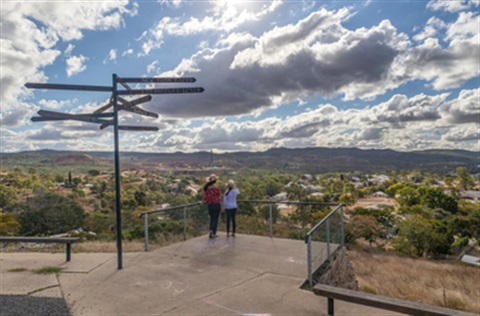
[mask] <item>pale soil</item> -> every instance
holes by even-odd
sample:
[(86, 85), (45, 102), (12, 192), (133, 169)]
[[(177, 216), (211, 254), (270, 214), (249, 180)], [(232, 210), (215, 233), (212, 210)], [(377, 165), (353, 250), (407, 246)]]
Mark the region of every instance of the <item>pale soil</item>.
[(395, 254), (373, 250), (352, 249), (347, 252), (353, 264), (355, 272), (360, 288), (365, 292), (423, 303), (478, 313), (480, 312), (480, 268), (457, 263), (402, 257)]
[(356, 203), (351, 206), (346, 207), (347, 210), (353, 210), (357, 207), (367, 208), (372, 206), (384, 204), (385, 205), (389, 205), (394, 206), (395, 204), (395, 199), (393, 198), (370, 197), (369, 197), (365, 198), (357, 199)]

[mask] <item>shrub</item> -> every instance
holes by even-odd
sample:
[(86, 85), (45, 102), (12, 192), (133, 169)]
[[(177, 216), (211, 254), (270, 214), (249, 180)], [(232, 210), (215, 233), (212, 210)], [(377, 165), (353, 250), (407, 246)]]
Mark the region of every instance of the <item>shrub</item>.
[(26, 235), (46, 235), (62, 233), (81, 227), (82, 225), (84, 210), (77, 202), (55, 193), (49, 192), (41, 192), (26, 201), (15, 206), (14, 211), (17, 214), (18, 220), (21, 226), (20, 233)]

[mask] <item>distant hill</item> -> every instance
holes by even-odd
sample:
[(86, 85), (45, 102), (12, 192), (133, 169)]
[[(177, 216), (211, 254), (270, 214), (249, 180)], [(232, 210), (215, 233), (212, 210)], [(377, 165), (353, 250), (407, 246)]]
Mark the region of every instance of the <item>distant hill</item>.
[[(124, 152), (120, 154), (121, 164), (122, 169), (133, 168), (155, 169), (160, 167), (165, 168), (190, 170), (217, 167), (225, 169), (257, 168), (310, 173), (343, 172), (355, 171), (374, 172), (393, 170), (412, 169), (442, 173), (453, 172), (457, 166), (465, 166), (473, 173), (477, 173), (480, 162), (480, 153), (461, 150), (431, 150), (407, 152), (400, 152), (392, 150), (365, 150), (354, 148), (304, 148), (298, 149), (276, 148), (261, 152), (242, 152), (215, 154), (207, 152), (185, 153), (154, 153)], [(114, 156), (112, 152), (84, 152), (42, 150), (25, 152), (0, 154), (2, 166), (6, 167), (36, 167), (51, 166), (56, 164), (67, 165), (85, 164), (103, 166), (113, 166)]]

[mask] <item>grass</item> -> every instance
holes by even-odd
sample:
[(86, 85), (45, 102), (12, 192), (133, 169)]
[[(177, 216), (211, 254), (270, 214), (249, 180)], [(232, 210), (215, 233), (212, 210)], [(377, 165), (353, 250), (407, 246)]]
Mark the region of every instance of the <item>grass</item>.
[(15, 268), (7, 270), (9, 272), (24, 272), (28, 270), (29, 269), (23, 268)]
[(365, 292), (427, 304), (479, 313), (480, 309), (480, 268), (468, 266), (463, 264), (403, 257), (390, 253), (370, 250), (352, 249), (348, 251), (348, 255), (353, 264), (360, 288)]
[(60, 267), (51, 266), (47, 266), (39, 269), (34, 270), (31, 272), (38, 274), (53, 274), (61, 272), (64, 268)]

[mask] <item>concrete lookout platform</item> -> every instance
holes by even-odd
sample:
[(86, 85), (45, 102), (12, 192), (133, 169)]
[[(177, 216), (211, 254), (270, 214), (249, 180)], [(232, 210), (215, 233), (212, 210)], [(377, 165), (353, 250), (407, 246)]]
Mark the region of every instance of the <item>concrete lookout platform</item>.
[[(122, 270), (117, 270), (116, 254), (94, 253), (75, 253), (75, 260), (65, 263), (64, 254), (38, 253), (1, 253), (0, 293), (6, 303), (14, 296), (29, 296), (64, 299), (71, 315), (327, 315), (327, 300), (300, 288), (307, 278), (306, 248), (303, 241), (244, 235), (227, 238), (222, 232), (218, 238), (213, 239), (203, 236), (148, 252), (124, 253)], [(338, 302), (336, 306), (336, 315), (400, 315), (391, 312), (348, 303)], [(47, 266), (56, 266), (65, 268), (59, 273), (47, 275), (34, 274), (30, 271)], [(0, 309), (0, 315), (9, 315), (9, 311)]]

